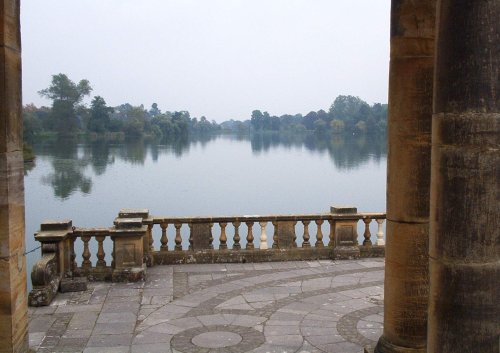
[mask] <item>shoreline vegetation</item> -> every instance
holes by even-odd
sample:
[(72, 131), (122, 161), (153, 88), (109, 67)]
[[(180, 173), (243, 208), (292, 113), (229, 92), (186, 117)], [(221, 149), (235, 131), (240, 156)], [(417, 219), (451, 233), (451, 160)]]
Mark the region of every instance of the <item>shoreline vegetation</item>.
[(213, 120), (209, 121), (205, 116), (192, 117), (188, 111), (162, 111), (155, 102), (148, 110), (144, 105), (135, 106), (126, 103), (111, 108), (101, 96), (94, 96), (89, 106), (82, 104), (83, 98), (90, 95), (92, 88), (88, 80), (82, 80), (76, 83), (71, 80), (63, 73), (52, 76), (51, 86), (38, 92), (42, 96), (53, 101), (50, 107), (44, 106), (38, 107), (33, 104), (23, 106), (24, 139), (25, 143), (25, 160), (34, 160), (34, 154), (30, 147), (35, 141), (68, 137), (84, 138), (91, 141), (103, 139), (109, 141), (122, 142), (126, 140), (142, 138), (156, 140), (170, 140), (191, 136), (227, 133), (248, 134), (302, 134), (313, 133), (320, 136), (378, 134), (385, 135), (387, 124), (387, 104), (377, 103), (370, 105), (358, 97), (341, 95), (336, 98), (327, 111), (323, 110), (312, 111), (305, 115), (299, 114), (286, 114), (279, 116), (272, 115), (265, 111), (254, 110), (249, 118), (243, 121), (232, 119), (219, 124)]

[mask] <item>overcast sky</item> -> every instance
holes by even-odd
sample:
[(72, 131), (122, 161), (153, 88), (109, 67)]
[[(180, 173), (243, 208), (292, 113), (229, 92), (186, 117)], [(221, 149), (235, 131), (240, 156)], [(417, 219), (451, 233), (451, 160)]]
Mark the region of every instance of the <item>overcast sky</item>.
[(194, 116), (205, 115), (209, 120), (248, 119), (252, 110), (257, 109), (276, 115), (288, 113), (307, 113), (312, 110), (328, 109), (336, 96), (341, 94), (358, 96), (370, 103), (387, 101), (389, 50), (389, 24), (390, 0), (43, 0), (23, 0), (21, 11), (23, 50), (23, 102), (50, 106), (50, 101), (40, 98), (37, 92), (50, 84), (51, 74), (66, 73), (74, 82), (86, 77), (94, 89), (92, 95), (101, 95), (111, 107), (128, 102), (134, 105), (144, 104), (147, 108), (155, 101), (163, 111), (187, 110)]

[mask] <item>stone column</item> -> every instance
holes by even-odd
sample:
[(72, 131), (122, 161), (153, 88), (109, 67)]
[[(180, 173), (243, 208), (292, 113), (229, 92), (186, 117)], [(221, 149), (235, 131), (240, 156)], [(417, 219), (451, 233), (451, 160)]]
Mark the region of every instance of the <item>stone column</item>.
[(425, 352), (427, 325), (428, 287), (428, 254), (431, 142), (435, 22), (436, 0), (392, 0), (391, 15), (391, 42), (389, 83), (388, 158), (386, 261), (385, 275), (384, 330), (375, 350), (380, 353), (395, 352)]
[(499, 303), (500, 285), (500, 93), (500, 2), (496, 0), (441, 0), (438, 6), (436, 67), (433, 126), (432, 159), (430, 260), (430, 295), (429, 308), (428, 353), (469, 352), (497, 353), (499, 349), (500, 307)]
[(21, 110), (22, 106), (21, 97), (21, 56), (19, 16), (20, 6), (19, 0), (0, 0), (0, 143), (0, 343), (0, 352), (26, 352), (28, 348), (27, 325), (27, 298), (25, 250), (24, 225), (23, 147)]

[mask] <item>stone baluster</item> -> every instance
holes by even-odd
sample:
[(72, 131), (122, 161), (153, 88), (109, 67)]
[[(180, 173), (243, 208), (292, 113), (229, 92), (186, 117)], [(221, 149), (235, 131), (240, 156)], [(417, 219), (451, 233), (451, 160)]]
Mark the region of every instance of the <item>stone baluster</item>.
[(233, 224), (235, 230), (234, 235), (234, 240), (233, 249), (237, 249), (237, 250), (241, 249), (240, 241), (239, 228), (241, 224), (241, 222), (240, 221), (236, 221), (231, 223)]
[(194, 242), (193, 235), (193, 225), (192, 223), (188, 223), (189, 231), (189, 236), (188, 241), (189, 243), (188, 250), (192, 250), (194, 249), (193, 246)]
[(176, 251), (180, 251), (182, 250), (182, 246), (181, 229), (182, 224), (178, 223), (177, 222), (174, 226), (176, 231), (175, 238), (175, 249)]
[(89, 242), (91, 238), (91, 236), (89, 235), (85, 235), (81, 237), (84, 247), (82, 257), (83, 257), (82, 268), (84, 270), (90, 270), (92, 266), (90, 259), (91, 255), (89, 248)]
[(363, 246), (370, 246), (372, 245), (370, 229), (369, 227), (371, 222), (371, 219), (369, 218), (364, 218), (363, 221), (365, 225), (365, 228), (363, 236), (364, 236)]
[(222, 250), (226, 250), (227, 248), (227, 241), (226, 228), (227, 224), (226, 222), (223, 222), (219, 223), (221, 230), (219, 242), (219, 249)]
[(316, 240), (315, 247), (320, 248), (324, 247), (323, 240), (323, 235), (321, 227), (324, 221), (322, 220), (315, 220), (315, 222), (317, 226)]
[(278, 226), (278, 222), (276, 221), (272, 221), (273, 229), (274, 227), (273, 236), (273, 241), (272, 248), (275, 249), (279, 247), (278, 244)]
[(335, 222), (333, 219), (329, 219), (328, 222), (330, 226), (329, 234), (329, 238), (328, 247), (334, 247), (335, 245)]
[(261, 227), (260, 243), (260, 247), (259, 248), (263, 250), (268, 249), (267, 238), (266, 229), (267, 221), (261, 221), (263, 222), (259, 222), (259, 224)]
[(146, 236), (149, 244), (149, 248), (150, 252), (154, 252), (154, 242), (152, 229), (153, 227), (153, 223), (147, 225), (147, 232)]
[(383, 228), (384, 219), (376, 219), (376, 221), (378, 224), (378, 230), (376, 235), (377, 237), (376, 245), (380, 246), (384, 246), (385, 244)]
[(209, 223), (209, 231), (208, 248), (210, 249), (214, 249), (213, 242), (214, 238), (213, 237), (213, 233), (212, 231), (214, 223)]
[(105, 241), (105, 237), (104, 235), (95, 236), (98, 243), (97, 260), (96, 267), (101, 268), (106, 267), (105, 256), (105, 254), (103, 244), (104, 239)]
[(245, 222), (247, 226), (248, 230), (246, 240), (247, 240), (246, 249), (254, 249), (254, 245), (253, 243), (254, 239), (253, 232), (253, 226), (254, 222), (250, 221), (246, 222)]
[(70, 239), (70, 259), (71, 273), (74, 274), (78, 267), (76, 260), (75, 245), (76, 237), (74, 236), (73, 235)]
[(292, 243), (292, 247), (295, 248), (297, 247), (297, 236), (295, 230), (295, 226), (297, 222), (295, 222), (297, 221), (293, 222), (293, 230), (294, 228)]
[(302, 246), (303, 248), (307, 248), (311, 246), (310, 243), (309, 238), (310, 240), (309, 227), (308, 229), (310, 222), (309, 220), (306, 220), (302, 221), (304, 227), (303, 240)]
[(168, 223), (164, 222), (161, 222), (160, 225), (162, 233), (161, 235), (160, 242), (161, 242), (160, 251), (164, 252), (167, 251), (168, 251), (168, 240), (167, 233)]
[(110, 238), (112, 239), (113, 245), (113, 249), (111, 255), (112, 255), (111, 268), (114, 269), (115, 267), (115, 259), (116, 255), (115, 251), (116, 247), (116, 242), (114, 237)]

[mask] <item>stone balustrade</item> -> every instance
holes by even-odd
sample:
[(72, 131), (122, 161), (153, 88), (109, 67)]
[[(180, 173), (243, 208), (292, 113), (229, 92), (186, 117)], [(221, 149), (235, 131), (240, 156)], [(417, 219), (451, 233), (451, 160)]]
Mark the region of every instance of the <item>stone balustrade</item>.
[[(178, 217), (150, 216), (147, 209), (122, 209), (114, 222), (114, 226), (109, 228), (74, 228), (71, 221), (49, 221), (42, 224), (39, 232), (35, 233), (35, 239), (42, 243), (42, 257), (33, 267), (32, 276), (33, 289), (30, 294), (30, 306), (48, 305), (57, 291), (69, 291), (86, 289), (86, 280), (113, 281), (136, 281), (144, 279), (147, 266), (166, 264), (197, 263), (250, 262), (331, 259), (350, 259), (362, 257), (379, 257), (385, 254), (383, 225), (386, 217), (385, 213), (358, 213), (355, 207), (332, 207), (329, 213), (261, 216), (256, 215), (204, 217)], [(363, 230), (362, 244), (358, 244), (358, 227)]]
[[(258, 215), (201, 217), (164, 217), (156, 216), (143, 219), (148, 228), (148, 245), (146, 257), (154, 259), (154, 264), (233, 262), (247, 262), (355, 258), (362, 256), (384, 256), (384, 239), (383, 224), (385, 220), (385, 213), (358, 213), (355, 208), (332, 208), (331, 212), (322, 214), (279, 215), (263, 216)], [(358, 222), (362, 222), (364, 231), (364, 240), (361, 246), (358, 245)], [(372, 239), (370, 225), (373, 221), (376, 225), (376, 239)]]

